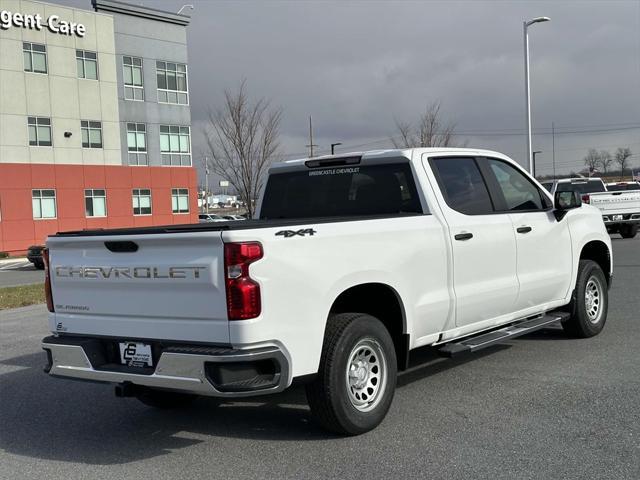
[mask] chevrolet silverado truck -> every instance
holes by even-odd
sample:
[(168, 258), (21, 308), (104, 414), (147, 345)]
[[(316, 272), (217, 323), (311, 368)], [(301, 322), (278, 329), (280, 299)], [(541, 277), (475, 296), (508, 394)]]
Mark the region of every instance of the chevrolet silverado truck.
[(497, 152), (470, 149), (411, 149), (377, 151), (282, 162), (272, 166), (257, 205), (256, 219), (245, 221), (57, 233), (47, 239), (45, 288), (52, 335), (42, 341), (49, 360), (44, 370), (53, 376), (114, 384), (118, 396), (132, 396), (153, 407), (183, 406), (200, 395), (225, 399), (280, 392), (293, 384), (304, 383), (311, 411), (322, 427), (351, 436), (371, 430), (383, 420), (392, 402), (398, 372), (408, 368), (410, 351), (420, 347), (431, 348), (446, 356), (465, 354), (559, 322), (569, 336), (586, 338), (599, 334), (606, 321), (612, 269), (612, 245), (597, 208), (582, 203), (578, 193), (559, 191), (554, 198), (517, 163)]
[(609, 233), (618, 233), (624, 238), (635, 238), (640, 222), (640, 191), (632, 187), (635, 182), (630, 182), (630, 187), (621, 188), (618, 183), (613, 187), (606, 186), (601, 178), (568, 178), (542, 184), (553, 194), (557, 191), (575, 191), (581, 194), (583, 202), (589, 203), (599, 209), (602, 213), (602, 218)]

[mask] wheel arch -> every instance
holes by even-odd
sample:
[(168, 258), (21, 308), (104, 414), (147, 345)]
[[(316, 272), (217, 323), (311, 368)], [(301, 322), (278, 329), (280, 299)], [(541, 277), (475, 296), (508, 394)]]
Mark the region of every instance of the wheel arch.
[(591, 260), (597, 263), (603, 271), (607, 280), (608, 285), (611, 285), (612, 275), (611, 253), (609, 248), (605, 242), (598, 240), (593, 240), (586, 243), (581, 250), (579, 260)]
[(347, 313), (351, 312), (366, 313), (379, 319), (389, 331), (395, 346), (398, 366), (398, 370), (405, 370), (408, 366), (410, 342), (410, 337), (407, 331), (407, 321), (405, 308), (399, 293), (390, 285), (383, 283), (372, 282), (352, 286), (341, 292), (332, 303), (329, 314)]

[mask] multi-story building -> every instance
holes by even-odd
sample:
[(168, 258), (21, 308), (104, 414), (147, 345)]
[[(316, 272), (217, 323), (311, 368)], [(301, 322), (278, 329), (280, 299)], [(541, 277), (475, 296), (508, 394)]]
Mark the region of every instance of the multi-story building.
[(43, 243), (47, 235), (59, 231), (197, 222), (196, 170), (192, 164), (186, 28), (190, 17), (111, 0), (91, 0), (95, 11), (68, 8), (58, 5), (22, 0), (0, 0), (0, 250), (14, 254), (22, 252), (30, 245)]

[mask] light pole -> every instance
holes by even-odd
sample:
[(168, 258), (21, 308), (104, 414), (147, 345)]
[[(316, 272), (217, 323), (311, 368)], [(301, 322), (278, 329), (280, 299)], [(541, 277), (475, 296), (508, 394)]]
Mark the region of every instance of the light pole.
[(536, 154), (539, 154), (543, 152), (541, 151), (533, 151), (532, 154), (533, 158), (532, 169), (531, 175), (535, 178), (536, 174)]
[(334, 150), (336, 145), (337, 146), (342, 145), (341, 141), (336, 143), (332, 143), (331, 146), (331, 155), (334, 155)]
[(532, 175), (534, 173), (534, 169), (532, 152), (531, 125), (530, 100), (530, 89), (529, 66), (529, 52), (528, 27), (536, 23), (550, 21), (550, 17), (537, 17), (531, 20), (523, 22), (524, 42), (524, 54), (525, 86), (526, 108), (527, 145), (527, 159), (529, 166), (529, 171)]

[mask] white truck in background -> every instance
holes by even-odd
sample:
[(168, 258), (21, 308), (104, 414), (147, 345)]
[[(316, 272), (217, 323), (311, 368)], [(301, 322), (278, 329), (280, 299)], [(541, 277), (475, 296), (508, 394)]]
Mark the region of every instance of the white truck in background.
[(427, 346), (446, 356), (471, 352), (559, 321), (570, 336), (591, 337), (601, 332), (606, 320), (613, 261), (610, 241), (597, 208), (583, 204), (575, 192), (558, 192), (554, 198), (515, 162), (497, 152), (469, 149), (410, 149), (377, 151), (283, 162), (273, 165), (257, 208), (258, 220), (58, 233), (48, 238), (45, 252), (47, 301), (51, 334), (41, 343), (49, 358), (45, 370), (52, 376), (115, 384), (119, 396), (134, 396), (152, 407), (172, 407), (186, 404), (199, 395), (228, 398), (280, 392), (297, 381), (304, 382), (311, 411), (322, 426), (342, 434), (360, 434), (377, 426), (387, 413), (395, 391), (397, 371), (407, 368), (411, 350)]
[(553, 194), (558, 191), (573, 191), (581, 193), (583, 202), (591, 204), (602, 212), (602, 218), (609, 233), (618, 233), (624, 238), (635, 238), (640, 222), (640, 185), (636, 188), (637, 182), (624, 182), (625, 188), (620, 188), (621, 183), (606, 185), (601, 178), (567, 178), (549, 182), (544, 182), (543, 186)]

